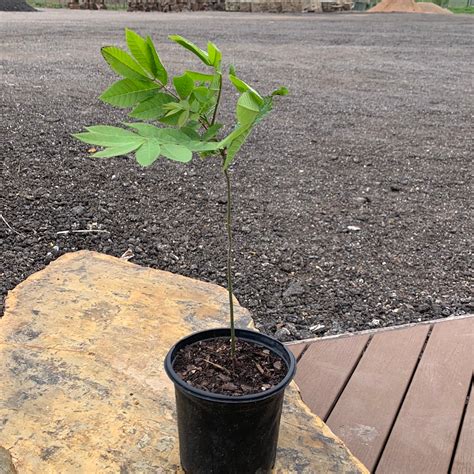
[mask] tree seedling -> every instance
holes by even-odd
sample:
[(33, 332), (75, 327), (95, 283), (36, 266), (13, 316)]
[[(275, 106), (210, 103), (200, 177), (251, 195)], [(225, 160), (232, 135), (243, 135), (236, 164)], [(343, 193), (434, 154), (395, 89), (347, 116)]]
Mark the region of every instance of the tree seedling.
[(132, 108), (129, 116), (140, 121), (124, 123), (124, 127), (101, 125), (86, 127), (86, 132), (78, 133), (73, 136), (86, 143), (104, 148), (91, 156), (102, 158), (114, 157), (134, 153), (137, 162), (144, 167), (150, 166), (161, 156), (182, 163), (191, 161), (194, 153), (202, 159), (219, 158), (226, 182), (227, 196), (226, 227), (228, 240), (227, 259), (227, 285), (229, 300), (231, 343), (231, 353), (234, 358), (236, 338), (235, 333), (232, 278), (232, 218), (231, 185), (229, 168), (238, 152), (254, 128), (272, 109), (274, 97), (289, 93), (284, 86), (264, 97), (237, 76), (234, 67), (230, 67), (227, 77), (239, 94), (236, 106), (236, 122), (228, 135), (222, 136), (223, 124), (216, 121), (223, 88), (222, 53), (213, 42), (208, 42), (206, 52), (181, 36), (173, 35), (168, 37), (198, 57), (206, 68), (204, 72), (185, 70), (183, 74), (170, 78), (150, 37), (144, 38), (127, 28), (125, 34), (129, 53), (115, 46), (106, 46), (101, 49), (102, 55), (113, 71), (122, 77), (105, 91), (100, 97), (102, 101), (119, 108)]

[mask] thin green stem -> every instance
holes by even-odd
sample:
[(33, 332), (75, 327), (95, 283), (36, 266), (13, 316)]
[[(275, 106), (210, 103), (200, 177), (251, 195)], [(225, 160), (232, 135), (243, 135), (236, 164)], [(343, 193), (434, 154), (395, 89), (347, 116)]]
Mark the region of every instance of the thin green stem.
[(222, 87), (223, 81), (222, 74), (220, 74), (219, 77), (219, 87), (218, 94), (215, 107), (214, 110), (212, 119), (211, 124), (212, 126), (215, 122), (217, 117), (218, 108), (220, 101), (222, 91)]
[(230, 319), (231, 341), (231, 355), (232, 359), (235, 359), (235, 351), (236, 341), (234, 317), (233, 287), (232, 268), (232, 218), (231, 185), (229, 172), (225, 168), (224, 173), (226, 182), (227, 194), (227, 215), (226, 222), (228, 242), (227, 269), (227, 281), (229, 301)]

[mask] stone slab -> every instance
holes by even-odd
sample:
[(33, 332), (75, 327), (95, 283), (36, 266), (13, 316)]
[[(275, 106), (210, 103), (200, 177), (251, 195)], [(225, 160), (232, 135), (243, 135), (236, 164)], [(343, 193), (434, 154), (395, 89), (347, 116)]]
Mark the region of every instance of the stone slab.
[[(173, 386), (164, 373), (163, 360), (170, 346), (177, 340), (194, 331), (227, 325), (227, 291), (217, 286), (161, 271), (138, 266), (120, 259), (86, 251), (63, 255), (42, 271), (29, 277), (8, 295), (6, 312), (0, 323), (0, 445), (8, 450), (19, 473), (180, 473)], [(364, 473), (368, 471), (302, 402), (294, 383), (287, 392), (282, 422), (276, 473)], [(248, 312), (239, 306), (235, 309), (238, 325), (244, 327), (252, 323)]]

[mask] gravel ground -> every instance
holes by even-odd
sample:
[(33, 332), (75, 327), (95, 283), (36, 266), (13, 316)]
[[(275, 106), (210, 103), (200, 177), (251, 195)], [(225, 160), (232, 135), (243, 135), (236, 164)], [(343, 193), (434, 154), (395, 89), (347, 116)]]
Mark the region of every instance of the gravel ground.
[[(334, 14), (330, 15), (282, 15), (206, 13), (160, 14), (47, 10), (36, 14), (4, 13), (1, 17), (1, 144), (3, 167), (0, 222), (2, 294), (65, 252), (86, 248), (118, 256), (131, 248), (135, 262), (224, 285), (225, 281), (224, 183), (217, 163), (196, 161), (185, 167), (163, 160), (150, 170), (139, 169), (132, 159), (95, 160), (87, 157), (86, 147), (69, 136), (86, 125), (124, 120), (124, 114), (98, 102), (97, 96), (114, 78), (98, 54), (101, 45), (122, 43), (125, 25), (156, 38), (166, 64), (175, 72), (187, 65), (187, 54), (164, 40), (169, 33), (180, 33), (202, 44), (208, 37), (221, 46), (228, 61), (235, 62), (241, 75), (266, 92), (282, 84), (289, 86), (292, 95), (280, 100), (275, 114), (257, 129), (233, 169), (235, 200), (235, 292), (242, 304), (251, 310), (258, 328), (287, 340), (394, 325), (473, 312), (472, 219), (472, 119), (473, 109), (472, 70), (473, 19), (467, 16)], [(109, 232), (57, 234), (65, 230), (97, 228)], [(221, 115), (229, 124), (232, 111)]]

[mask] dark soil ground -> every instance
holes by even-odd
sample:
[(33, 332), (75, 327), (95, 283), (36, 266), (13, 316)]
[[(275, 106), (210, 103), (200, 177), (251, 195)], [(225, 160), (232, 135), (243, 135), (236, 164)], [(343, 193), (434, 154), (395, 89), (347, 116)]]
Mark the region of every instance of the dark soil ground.
[[(105, 160), (87, 158), (86, 147), (69, 136), (86, 125), (124, 120), (124, 114), (98, 102), (97, 97), (115, 78), (99, 55), (101, 45), (122, 43), (125, 25), (156, 38), (164, 60), (174, 72), (189, 66), (187, 53), (165, 41), (169, 33), (180, 33), (201, 44), (209, 37), (224, 50), (226, 61), (235, 63), (241, 76), (266, 92), (283, 84), (290, 88), (291, 96), (280, 99), (273, 116), (259, 127), (233, 167), (235, 202), (235, 294), (243, 305), (251, 310), (258, 328), (286, 340), (400, 324), (473, 312), (472, 166), (473, 134), (472, 48), (474, 19), (468, 16), (335, 14), (302, 16), (222, 13), (166, 14), (54, 10), (34, 14), (2, 13), (0, 150), (3, 164), (1, 188), (1, 294), (63, 253), (85, 248), (119, 256), (130, 248), (135, 256), (130, 261), (225, 285), (224, 183), (218, 163), (196, 161), (186, 166), (160, 160), (151, 170), (140, 169), (130, 157)], [(60, 233), (66, 230), (101, 229), (101, 233)], [(229, 123), (232, 117), (231, 110), (221, 117)]]

